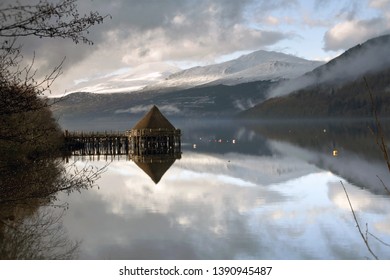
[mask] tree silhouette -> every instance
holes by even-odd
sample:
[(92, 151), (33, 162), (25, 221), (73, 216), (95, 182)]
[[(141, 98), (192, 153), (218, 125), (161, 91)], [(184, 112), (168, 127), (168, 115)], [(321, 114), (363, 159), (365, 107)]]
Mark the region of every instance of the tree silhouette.
[[(10, 86), (20, 86), (19, 90), (25, 88), (29, 91), (33, 88), (36, 95), (41, 95), (44, 91), (49, 90), (52, 83), (58, 76), (61, 72), (61, 67), (62, 63), (40, 81), (34, 80), (35, 73), (32, 69), (32, 65), (24, 67), (20, 66), (23, 59), (21, 53), (22, 45), (18, 44), (18, 39), (22, 37), (27, 37), (31, 36), (41, 38), (59, 38), (70, 39), (76, 44), (80, 42), (90, 44), (94, 43), (87, 38), (89, 28), (97, 24), (101, 24), (108, 15), (102, 16), (97, 12), (81, 15), (77, 6), (77, 0), (63, 0), (58, 3), (52, 3), (47, 0), (41, 0), (37, 3), (32, 5), (31, 4), (21, 5), (17, 1), (7, 6), (0, 4), (0, 84)], [(22, 98), (19, 94), (18, 98), (23, 102), (28, 103), (28, 97)]]
[[(61, 191), (70, 192), (92, 187), (104, 169), (96, 170), (86, 166), (80, 170), (63, 164), (60, 151), (64, 141), (62, 132), (51, 112), (47, 99), (43, 98), (43, 93), (49, 90), (52, 83), (60, 75), (62, 62), (41, 80), (35, 78), (36, 74), (33, 68), (33, 63), (23, 67), (22, 45), (18, 41), (21, 37), (56, 38), (70, 39), (75, 43), (93, 44), (87, 37), (88, 29), (93, 25), (102, 23), (106, 16), (101, 16), (97, 11), (84, 15), (80, 15), (76, 0), (63, 0), (58, 3), (52, 3), (47, 0), (41, 0), (37, 3), (23, 5), (16, 1), (7, 5), (0, 3), (0, 168), (0, 258), (72, 258), (77, 245), (64, 239), (56, 218), (41, 212), (41, 206), (52, 205), (56, 199), (57, 193)], [(58, 248), (69, 246), (60, 255), (56, 253)]]

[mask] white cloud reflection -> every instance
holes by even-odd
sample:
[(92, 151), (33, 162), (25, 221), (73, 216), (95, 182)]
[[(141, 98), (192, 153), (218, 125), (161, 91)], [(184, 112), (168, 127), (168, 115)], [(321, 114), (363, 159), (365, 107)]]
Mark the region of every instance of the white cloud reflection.
[[(108, 171), (99, 181), (100, 189), (94, 189), (68, 197), (70, 204), (64, 223), (74, 239), (83, 239), (80, 258), (115, 259), (230, 259), (242, 258), (267, 259), (337, 259), (364, 258), (368, 255), (358, 234), (346, 201), (342, 196), (343, 191), (339, 183), (341, 178), (327, 171), (323, 171), (303, 160), (295, 159), (287, 155), (273, 156), (246, 156), (237, 154), (213, 155), (198, 154), (188, 152), (169, 169), (157, 186), (132, 162), (121, 161), (111, 163)], [(388, 199), (379, 200), (367, 191), (359, 191), (352, 185), (345, 183), (351, 193), (351, 197), (356, 203), (356, 208), (361, 218), (373, 222), (372, 227), (389, 240), (388, 229), (384, 221), (388, 221), (389, 206)], [(381, 251), (381, 247), (373, 245), (383, 258), (390, 258), (389, 252)], [(104, 162), (95, 162), (98, 166)], [(232, 159), (229, 164), (227, 157)]]

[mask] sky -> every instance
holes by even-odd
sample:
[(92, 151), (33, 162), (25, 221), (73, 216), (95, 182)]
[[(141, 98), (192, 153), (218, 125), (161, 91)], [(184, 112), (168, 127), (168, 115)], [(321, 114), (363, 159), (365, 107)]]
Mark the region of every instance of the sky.
[(328, 60), (335, 57), (354, 45), (380, 35), (390, 33), (390, 0), (273, 0), (141, 0), (86, 0), (78, 2), (81, 13), (97, 10), (101, 15), (112, 15), (102, 24), (91, 27), (88, 37), (95, 43), (92, 45), (74, 44), (71, 40), (27, 38), (22, 39), (24, 47), (24, 57), (27, 62), (35, 55), (34, 64), (42, 75), (49, 72), (65, 58), (62, 74), (52, 86), (52, 94), (61, 95), (75, 88), (80, 82), (108, 76), (149, 63), (166, 63), (183, 69), (199, 65), (205, 65), (225, 61), (256, 50), (278, 51), (311, 60)]

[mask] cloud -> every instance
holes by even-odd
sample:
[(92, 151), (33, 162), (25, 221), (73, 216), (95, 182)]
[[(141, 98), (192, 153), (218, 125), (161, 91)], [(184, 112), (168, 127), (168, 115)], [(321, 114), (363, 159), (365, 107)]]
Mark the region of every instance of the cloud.
[[(305, 38), (305, 32), (312, 28), (329, 29), (324, 36), (324, 51), (343, 50), (360, 42), (390, 30), (389, 23), (389, 0), (367, 0), (368, 2), (357, 3), (348, 0), (332, 1), (317, 0), (306, 7), (306, 14), (302, 14), (306, 3), (295, 0), (277, 0), (273, 1), (257, 0), (228, 1), (224, 0), (171, 0), (157, 1), (119, 0), (113, 1), (95, 0), (93, 1), (77, 1), (81, 15), (90, 11), (97, 11), (104, 15), (111, 15), (112, 19), (107, 18), (103, 24), (92, 27), (88, 36), (95, 44), (90, 46), (80, 44), (76, 45), (69, 40), (55, 39), (21, 38), (24, 60), (31, 61), (35, 52), (35, 66), (39, 70), (38, 75), (44, 75), (48, 73), (66, 57), (62, 75), (54, 84), (52, 88), (55, 94), (63, 94), (65, 89), (70, 91), (76, 80), (84, 79), (90, 81), (125, 67), (131, 68), (146, 63), (161, 61), (167, 61), (182, 65), (201, 65), (213, 63), (221, 57), (237, 52), (246, 52), (262, 49), (268, 49), (282, 41), (300, 37)], [(358, 19), (364, 8), (376, 11), (375, 18)], [(20, 3), (31, 3), (26, 0), (21, 0)], [(367, 3), (365, 8), (362, 3)]]
[(363, 42), (371, 38), (390, 32), (390, 26), (388, 21), (383, 18), (377, 18), (366, 20), (355, 20), (345, 21), (337, 24), (325, 33), (324, 38), (324, 50), (329, 51), (345, 50), (353, 46)]
[(369, 2), (369, 6), (373, 7), (374, 8), (385, 9), (390, 7), (390, 0), (370, 0)]
[(273, 1), (256, 1), (258, 2), (257, 4), (258, 12), (262, 14), (265, 12), (268, 12), (280, 9), (288, 9), (295, 8), (299, 6), (299, 2), (296, 0), (277, 0)]
[[(103, 24), (91, 27), (88, 37), (94, 42), (94, 46), (74, 45), (72, 41), (61, 39), (50, 39), (24, 38), (21, 42), (24, 46), (24, 57), (29, 62), (35, 52), (35, 64), (42, 76), (55, 67), (66, 56), (62, 75), (54, 85), (54, 91), (72, 88), (76, 79), (97, 77), (124, 67), (133, 67), (145, 63), (164, 60), (169, 61), (209, 63), (214, 62), (218, 57), (239, 51), (263, 49), (291, 36), (280, 31), (272, 31), (254, 27), (248, 24), (248, 17), (264, 15), (268, 11), (286, 6), (287, 1), (283, 0), (274, 2), (249, 0), (237, 1), (207, 0), (190, 0), (178, 1), (174, 0), (158, 1), (128, 1), (122, 0), (109, 2), (101, 0), (91, 1), (78, 1), (81, 15), (90, 11), (99, 11), (101, 15), (110, 14), (112, 19), (107, 18)], [(260, 6), (264, 11), (257, 10)]]
[[(390, 11), (389, 13), (390, 4), (390, 0), (370, 0), (366, 1), (350, 1), (344, 2), (343, 6), (336, 14), (334, 18), (335, 22), (324, 35), (324, 51), (332, 51), (345, 50), (355, 45), (363, 42), (374, 37), (382, 35), (390, 32)], [(318, 0), (317, 2), (321, 3), (325, 1)]]
[(329, 82), (335, 83), (340, 82), (344, 83), (355, 79), (364, 75), (365, 73), (378, 71), (386, 67), (390, 64), (390, 58), (388, 55), (388, 51), (390, 47), (390, 36), (383, 36), (381, 39), (369, 41), (361, 47), (334, 61), (326, 67), (319, 68), (316, 73), (309, 73), (300, 77), (282, 82), (269, 91), (269, 97), (284, 96), (300, 89), (311, 86)]

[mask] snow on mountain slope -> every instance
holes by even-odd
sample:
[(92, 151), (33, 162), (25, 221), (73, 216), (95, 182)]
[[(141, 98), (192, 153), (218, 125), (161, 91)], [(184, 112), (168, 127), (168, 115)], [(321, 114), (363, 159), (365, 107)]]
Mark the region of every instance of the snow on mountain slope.
[(257, 51), (226, 62), (183, 70), (165, 63), (151, 63), (128, 69), (122, 69), (111, 74), (96, 79), (92, 79), (78, 84), (69, 92), (82, 91), (86, 92), (103, 93), (128, 92), (144, 90), (155, 90), (173, 87), (183, 89), (206, 84), (215, 84), (234, 85), (246, 82), (269, 80), (289, 79), (298, 77), (324, 63), (317, 61), (311, 61), (278, 52), (261, 51)]
[(69, 91), (71, 92), (75, 92), (77, 91), (82, 92), (105, 93), (130, 92), (140, 90), (149, 85), (162, 81), (171, 74), (181, 70), (180, 68), (164, 63), (157, 63), (152, 63), (144, 64), (134, 68), (124, 68), (105, 76), (83, 82), (78, 84)]
[(261, 50), (245, 55), (233, 60), (217, 64), (201, 67), (195, 67), (172, 74), (163, 81), (152, 86), (153, 88), (158, 87), (188, 87), (197, 86), (210, 83), (217, 84), (233, 85), (245, 82), (265, 80), (274, 80), (295, 78), (323, 64), (323, 62), (315, 61), (311, 61), (282, 53), (265, 51)]

